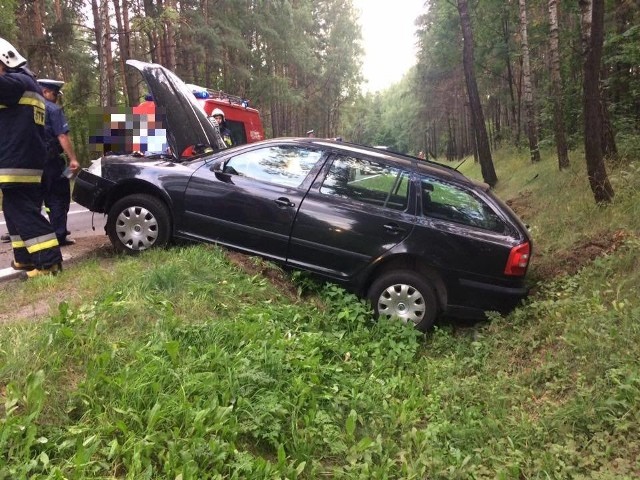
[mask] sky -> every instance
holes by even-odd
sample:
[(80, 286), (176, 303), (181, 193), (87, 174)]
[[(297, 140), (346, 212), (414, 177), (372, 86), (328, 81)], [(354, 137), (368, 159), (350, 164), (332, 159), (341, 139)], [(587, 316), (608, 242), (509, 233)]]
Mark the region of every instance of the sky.
[(364, 52), (362, 74), (368, 82), (362, 86), (365, 92), (375, 92), (386, 88), (399, 81), (415, 62), (416, 48), (415, 27), (414, 23), (416, 18), (425, 11), (424, 4), (426, 0), (352, 0), (356, 11), (360, 11), (360, 23), (362, 30)]

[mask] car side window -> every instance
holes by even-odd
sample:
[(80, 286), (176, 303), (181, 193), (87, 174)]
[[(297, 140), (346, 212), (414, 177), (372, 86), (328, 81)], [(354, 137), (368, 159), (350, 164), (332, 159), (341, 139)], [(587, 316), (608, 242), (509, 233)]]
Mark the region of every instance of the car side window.
[(492, 210), (490, 206), (467, 190), (432, 178), (422, 178), (421, 183), (422, 207), (423, 215), (427, 217), (436, 218), (466, 225), (485, 229), (497, 232), (503, 232), (506, 228), (504, 223), (498, 215)]
[(409, 172), (397, 167), (392, 167), (379, 162), (344, 155), (340, 155), (333, 160), (329, 171), (320, 189), (323, 194), (354, 200), (400, 211), (405, 211), (408, 204), (409, 180), (410, 176)]
[(322, 156), (322, 151), (294, 146), (284, 146), (280, 145), (262, 148), (242, 153), (233, 157), (226, 162), (222, 172), (246, 177), (265, 182), (291, 187), (297, 187), (301, 185), (309, 172)]

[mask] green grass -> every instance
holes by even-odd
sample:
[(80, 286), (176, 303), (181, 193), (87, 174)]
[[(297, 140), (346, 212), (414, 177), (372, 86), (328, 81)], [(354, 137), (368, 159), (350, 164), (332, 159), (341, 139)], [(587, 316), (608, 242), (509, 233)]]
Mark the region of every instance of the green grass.
[[(201, 246), (155, 251), (134, 258), (116, 257), (106, 267), (98, 259), (72, 266), (56, 278), (9, 284), (0, 292), (0, 303), (23, 308), (22, 297), (52, 306), (36, 321), (16, 320), (0, 327), (0, 478), (103, 479), (311, 478), (494, 479), (631, 479), (640, 476), (640, 245), (638, 219), (640, 172), (630, 163), (611, 172), (617, 199), (608, 208), (594, 207), (580, 161), (574, 154), (571, 171), (559, 173), (550, 158), (532, 167), (525, 152), (496, 155), (499, 197), (516, 200), (529, 190), (524, 204), (537, 249), (546, 263), (558, 252), (570, 252), (583, 237), (623, 229), (627, 232), (614, 251), (582, 263), (576, 274), (541, 280), (529, 302), (507, 317), (494, 316), (490, 322), (473, 326), (445, 322), (424, 337), (396, 322), (374, 323), (366, 305), (332, 285), (317, 286), (302, 275), (293, 276), (300, 288), (284, 294), (264, 274), (280, 273), (260, 260), (249, 273), (230, 262), (223, 249)], [(465, 166), (469, 175), (477, 175), (473, 163)]]

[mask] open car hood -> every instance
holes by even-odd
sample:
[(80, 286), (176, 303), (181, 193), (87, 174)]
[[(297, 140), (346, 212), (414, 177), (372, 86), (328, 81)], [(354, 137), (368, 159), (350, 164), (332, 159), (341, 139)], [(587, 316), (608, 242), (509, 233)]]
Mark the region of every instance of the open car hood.
[(217, 151), (224, 144), (217, 129), (210, 123), (205, 113), (199, 105), (193, 94), (174, 73), (160, 65), (133, 60), (127, 60), (126, 64), (137, 69), (143, 76), (159, 112), (164, 111), (165, 128), (167, 133), (167, 141), (174, 155), (178, 160), (187, 147), (194, 146), (209, 146)]

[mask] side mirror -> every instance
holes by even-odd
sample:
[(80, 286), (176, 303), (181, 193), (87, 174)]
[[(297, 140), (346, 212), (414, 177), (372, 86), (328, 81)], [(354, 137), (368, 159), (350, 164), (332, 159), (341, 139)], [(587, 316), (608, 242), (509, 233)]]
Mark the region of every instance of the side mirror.
[(217, 179), (225, 183), (233, 184), (231, 172), (226, 171), (225, 166), (225, 162), (219, 162), (211, 167), (211, 170), (215, 175)]

